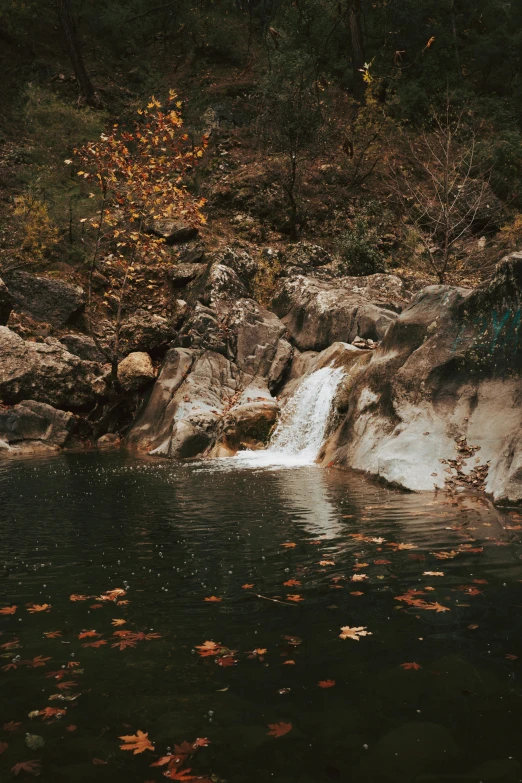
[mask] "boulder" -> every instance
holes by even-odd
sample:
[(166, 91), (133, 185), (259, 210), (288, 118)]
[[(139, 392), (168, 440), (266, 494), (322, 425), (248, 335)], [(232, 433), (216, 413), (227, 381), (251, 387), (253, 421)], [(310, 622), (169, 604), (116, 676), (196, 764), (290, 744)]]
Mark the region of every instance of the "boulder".
[(336, 341), (351, 342), (358, 336), (364, 339), (381, 340), (408, 299), (401, 280), (395, 276), (378, 274), (365, 277), (345, 277), (330, 281), (300, 275), (283, 280), (276, 292), (273, 302), (273, 309), (287, 327), (293, 342), (302, 351), (321, 351)]
[(119, 363), (117, 373), (119, 382), (125, 391), (136, 391), (155, 379), (156, 375), (150, 356), (144, 352), (133, 352)]
[(4, 281), (0, 277), (0, 325), (4, 325), (7, 324), (12, 309), (13, 303), (13, 299)]
[(105, 363), (107, 359), (95, 342), (93, 338), (86, 335), (78, 334), (69, 334), (60, 338), (59, 342), (63, 344), (68, 351), (86, 361), (92, 361), (100, 363)]
[(13, 309), (17, 312), (26, 313), (36, 320), (48, 323), (55, 327), (61, 327), (72, 322), (83, 312), (86, 302), (85, 293), (81, 287), (62, 280), (34, 275), (24, 271), (16, 270), (5, 276), (13, 302)]
[(97, 439), (96, 443), (96, 447), (101, 450), (105, 450), (117, 448), (120, 445), (121, 441), (120, 437), (115, 433), (108, 433)]
[(30, 399), (68, 410), (83, 409), (94, 404), (99, 396), (94, 387), (95, 380), (102, 372), (101, 364), (89, 361), (85, 361), (70, 353), (57, 340), (41, 343), (26, 341), (5, 326), (0, 326), (0, 400), (8, 404), (14, 404), (23, 400)]
[(180, 288), (184, 287), (194, 280), (198, 279), (206, 271), (207, 265), (204, 263), (190, 263), (182, 262), (168, 269), (167, 276), (174, 288)]
[(120, 347), (126, 352), (147, 352), (154, 355), (163, 353), (176, 336), (177, 332), (174, 323), (167, 318), (139, 309), (123, 320), (120, 331)]
[(74, 429), (76, 424), (76, 419), (72, 413), (58, 410), (47, 404), (31, 400), (25, 400), (13, 407), (0, 409), (0, 457), (34, 453), (45, 451), (55, 451), (64, 445)]
[(197, 237), (199, 232), (197, 227), (190, 225), (178, 220), (161, 219), (163, 220), (154, 220), (148, 230), (150, 233), (164, 239), (167, 245), (171, 245), (188, 241)]
[(344, 420), (325, 446), (323, 458), (377, 475), (393, 484), (417, 491), (446, 487), (468, 486), (484, 489), (497, 501), (522, 501), (522, 253), (514, 253), (502, 260), (490, 282), (474, 290), (444, 286), (431, 286), (422, 290), (391, 326), (380, 346), (369, 354), (370, 358), (351, 381), (346, 394)]

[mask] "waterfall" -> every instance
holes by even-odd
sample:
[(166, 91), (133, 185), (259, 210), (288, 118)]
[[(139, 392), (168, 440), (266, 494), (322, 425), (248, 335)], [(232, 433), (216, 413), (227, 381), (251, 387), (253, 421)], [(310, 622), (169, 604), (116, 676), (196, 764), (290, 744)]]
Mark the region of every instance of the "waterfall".
[(335, 393), (344, 374), (344, 368), (325, 367), (314, 372), (303, 379), (292, 396), (285, 404), (278, 424), (266, 450), (239, 452), (233, 459), (237, 467), (242, 466), (246, 467), (295, 466), (313, 464), (318, 455), (325, 438)]

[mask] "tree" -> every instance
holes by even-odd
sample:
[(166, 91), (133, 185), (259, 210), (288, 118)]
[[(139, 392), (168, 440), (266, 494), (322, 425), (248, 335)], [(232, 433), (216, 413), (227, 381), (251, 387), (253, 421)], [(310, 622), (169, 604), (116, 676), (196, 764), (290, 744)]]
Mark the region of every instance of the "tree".
[(491, 172), (478, 160), (477, 129), (469, 125), (466, 109), (461, 110), (453, 117), (451, 100), (448, 96), (444, 113), (432, 112), (432, 127), (421, 131), (419, 135), (408, 139), (402, 160), (395, 160), (391, 166), (393, 188), (407, 218), (417, 229), (418, 237), (424, 248), (424, 257), (430, 270), (434, 273), (441, 284), (445, 283), (448, 273), (456, 270), (460, 244), (472, 236), (475, 229), (480, 225), (481, 230), (487, 229), (489, 204), (492, 197), (489, 181)]
[(75, 152), (83, 167), (77, 174), (98, 189), (100, 196), (96, 217), (82, 219), (94, 231), (88, 294), (88, 319), (93, 322), (92, 280), (97, 264), (102, 259), (108, 268), (114, 271), (106, 298), (116, 302), (114, 317), (114, 336), (107, 356), (111, 363), (113, 384), (117, 387), (117, 367), (120, 356), (120, 332), (128, 285), (133, 276), (135, 262), (165, 266), (169, 257), (164, 241), (151, 232), (155, 220), (176, 219), (192, 225), (205, 223), (201, 210), (205, 201), (194, 197), (186, 189), (185, 178), (202, 156), (207, 142), (205, 137), (198, 147), (190, 146), (188, 135), (183, 132), (183, 123), (180, 113), (181, 103), (177, 102), (175, 93), (170, 91), (167, 109), (163, 111), (160, 103), (153, 96), (146, 109), (139, 110), (140, 121), (136, 122), (133, 131), (125, 130), (116, 125), (98, 141), (89, 143)]
[(85, 66), (77, 36), (75, 24), (71, 12), (69, 0), (58, 0), (58, 7), (67, 47), (79, 90), (79, 104), (87, 104), (94, 107), (100, 106), (101, 102), (91, 82)]
[(361, 22), (361, 5), (360, 0), (347, 0), (347, 12), (350, 42), (350, 47), (353, 72), (353, 92), (355, 100), (360, 103), (364, 103), (366, 83), (364, 79), (365, 65), (365, 53)]

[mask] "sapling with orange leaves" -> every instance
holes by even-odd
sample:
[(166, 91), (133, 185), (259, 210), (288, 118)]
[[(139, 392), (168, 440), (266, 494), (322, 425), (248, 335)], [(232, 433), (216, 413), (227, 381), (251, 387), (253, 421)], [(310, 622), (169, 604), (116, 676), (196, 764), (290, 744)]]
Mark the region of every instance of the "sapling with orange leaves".
[(183, 128), (181, 105), (174, 92), (170, 91), (166, 109), (153, 96), (145, 109), (138, 109), (139, 118), (130, 130), (115, 124), (96, 141), (90, 142), (74, 152), (81, 165), (78, 175), (97, 190), (89, 195), (99, 201), (95, 216), (81, 220), (91, 230), (92, 250), (89, 274), (87, 313), (90, 323), (93, 319), (92, 283), (97, 264), (103, 260), (105, 267), (114, 271), (105, 295), (108, 304), (113, 303), (114, 336), (109, 349), (102, 346), (112, 366), (113, 385), (117, 387), (117, 367), (120, 356), (120, 331), (129, 285), (134, 276), (135, 264), (159, 267), (167, 266), (169, 256), (164, 240), (150, 232), (154, 221), (169, 219), (180, 220), (193, 227), (206, 222), (202, 210), (205, 200), (194, 197), (187, 189), (186, 179), (204, 153), (207, 141), (203, 136), (200, 146), (193, 146)]

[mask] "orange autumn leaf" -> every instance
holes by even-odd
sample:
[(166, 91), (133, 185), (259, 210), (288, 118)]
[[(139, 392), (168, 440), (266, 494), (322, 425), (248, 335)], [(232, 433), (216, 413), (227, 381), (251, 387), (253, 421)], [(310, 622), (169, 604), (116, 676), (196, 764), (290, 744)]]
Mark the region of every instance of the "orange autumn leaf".
[(335, 565), (335, 562), (330, 560), (322, 560), (317, 563), (321, 566)]
[(276, 738), (283, 736), (292, 730), (293, 727), (291, 723), (280, 722), (273, 724), (268, 724), (268, 728), (271, 730), (267, 734), (268, 736), (272, 736)]
[(251, 589), (254, 587), (254, 584), (249, 584), (247, 583), (241, 586), (244, 590)]
[(283, 543), (281, 546), (285, 548), (292, 548), (296, 547), (296, 543), (292, 542), (286, 542), (288, 543)]
[(127, 648), (132, 648), (136, 647), (136, 641), (131, 638), (124, 637), (120, 639), (120, 641), (115, 643), (110, 646), (113, 648), (117, 648), (121, 651)]
[(78, 684), (74, 681), (64, 681), (59, 683), (55, 686), (60, 690), (68, 690), (72, 687), (74, 687)]
[(78, 635), (78, 639), (92, 638), (101, 636), (101, 634), (100, 634), (94, 630), (90, 630), (88, 631), (83, 631)]
[(215, 603), (220, 602), (223, 600), (221, 597), (218, 597), (213, 595), (209, 597), (205, 597), (204, 600), (206, 602), (211, 602)]
[(341, 628), (340, 639), (351, 639), (356, 641), (360, 641), (360, 637), (365, 636), (372, 635), (372, 633), (367, 631), (365, 627), (352, 627), (346, 626)]
[(295, 665), (295, 661), (291, 659), (288, 659), (283, 662), (283, 665)]
[(59, 631), (55, 631), (51, 632), (44, 632), (44, 636), (51, 639), (58, 638), (62, 636), (62, 633)]
[(101, 604), (97, 603), (97, 604), (90, 605), (90, 607), (89, 608), (94, 610), (99, 609), (101, 609), (103, 606), (103, 604)]
[(64, 709), (48, 707), (43, 708), (45, 709), (38, 711), (38, 715), (42, 716), (44, 720), (48, 720), (53, 717), (57, 716), (66, 715), (66, 710)]
[(11, 605), (13, 606), (8, 606), (1, 609), (0, 610), (0, 615), (11, 615), (15, 614), (17, 607), (16, 605)]
[(419, 670), (423, 667), (415, 662), (406, 662), (408, 663), (403, 663), (399, 665), (405, 670), (415, 670), (415, 671)]
[(95, 757), (91, 759), (92, 764), (95, 765), (106, 765), (109, 763), (101, 759)]
[(49, 611), (52, 605), (48, 604), (44, 604), (40, 605), (36, 604), (33, 604), (28, 606), (27, 611), (30, 613), (35, 613), (45, 611)]
[(354, 592), (350, 592), (350, 595), (356, 596), (360, 596), (364, 595), (364, 592), (360, 591), (352, 591)]
[(66, 728), (66, 731), (71, 732), (73, 732), (77, 730), (77, 725), (73, 724), (69, 724)]
[(91, 596), (87, 596), (79, 594), (71, 594), (69, 598), (71, 599), (69, 600), (75, 602), (88, 600)]
[(93, 642), (85, 643), (82, 646), (85, 648), (98, 648), (102, 646), (107, 644), (107, 641), (103, 639), (100, 639)]
[(45, 666), (47, 661), (52, 659), (50, 657), (36, 656), (36, 657), (31, 660), (33, 661), (27, 661), (25, 664), (34, 668)]
[(122, 619), (114, 619), (111, 621), (113, 626), (118, 627), (116, 626), (120, 626), (126, 623), (126, 620)]
[(287, 600), (293, 602), (299, 602), (304, 600), (304, 598), (298, 594), (290, 594), (286, 596)]
[(299, 586), (301, 585), (301, 581), (300, 581), (296, 579), (290, 579), (286, 581), (283, 584), (288, 587)]
[(36, 776), (40, 774), (41, 765), (39, 760), (28, 760), (30, 761), (20, 762), (14, 765), (11, 769), (14, 775), (18, 776), (21, 771), (27, 772)]
[(144, 752), (146, 750), (154, 751), (154, 746), (150, 741), (147, 733), (138, 730), (135, 735), (126, 735), (118, 737), (126, 743), (120, 746), (120, 750), (132, 751), (134, 755)]
[(72, 669), (80, 666), (80, 664), (79, 662), (71, 661), (67, 663), (67, 667), (68, 669)]
[(336, 681), (332, 679), (326, 679), (328, 680), (323, 680), (318, 682), (318, 686), (324, 689), (330, 688), (335, 686), (336, 685)]

